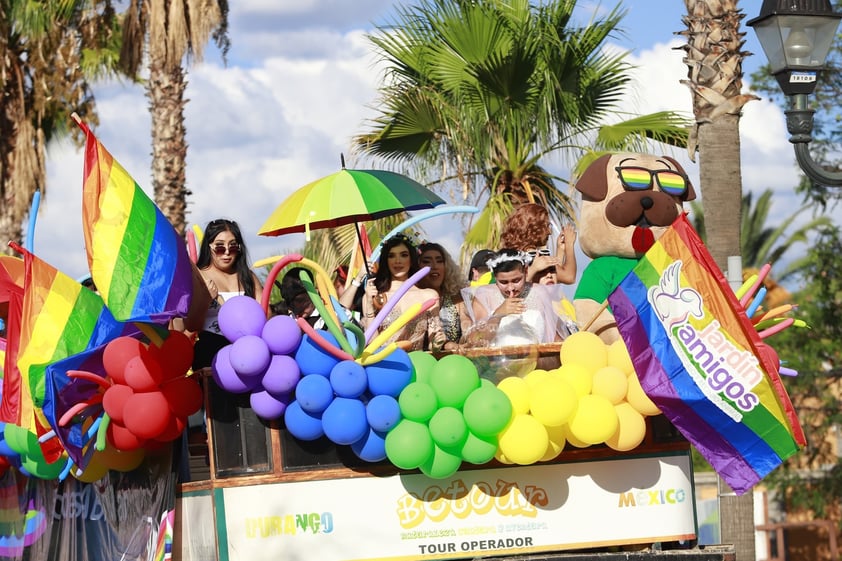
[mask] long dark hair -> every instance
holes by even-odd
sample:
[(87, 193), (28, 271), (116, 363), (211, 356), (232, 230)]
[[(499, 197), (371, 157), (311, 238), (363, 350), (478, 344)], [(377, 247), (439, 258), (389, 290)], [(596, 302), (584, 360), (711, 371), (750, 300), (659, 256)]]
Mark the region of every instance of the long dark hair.
[(211, 263), (211, 244), (220, 233), (228, 230), (233, 235), (240, 249), (234, 262), (234, 269), (237, 275), (239, 283), (243, 288), (245, 294), (252, 297), (256, 295), (256, 289), (253, 275), (249, 266), (249, 261), (247, 251), (239, 226), (235, 221), (224, 219), (217, 219), (208, 223), (203, 236), (196, 265), (200, 269), (207, 269)]
[(386, 241), (383, 246), (378, 261), (378, 267), (374, 279), (374, 283), (377, 290), (382, 293), (388, 291), (391, 285), (391, 275), (388, 265), (388, 260), (389, 252), (394, 248), (400, 245), (405, 245), (409, 251), (410, 259), (410, 267), (409, 274), (410, 276), (419, 270), (418, 252), (415, 246), (407, 236), (397, 234)]

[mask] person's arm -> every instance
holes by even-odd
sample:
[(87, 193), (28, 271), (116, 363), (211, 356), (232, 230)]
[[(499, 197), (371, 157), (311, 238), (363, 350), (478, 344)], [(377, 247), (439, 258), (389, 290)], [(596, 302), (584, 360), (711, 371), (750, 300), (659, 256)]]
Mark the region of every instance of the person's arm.
[(345, 290), (339, 299), (339, 303), (347, 310), (352, 310), (354, 306), (354, 300), (358, 291), (365, 280), (365, 275), (360, 276), (352, 279), (349, 286)]
[(255, 288), (255, 294), (254, 298), (259, 302), (262, 302), (262, 297), (264, 288), (261, 282), (255, 273), (251, 272)]
[(176, 329), (191, 332), (197, 332), (201, 330), (204, 324), (206, 314), (210, 304), (215, 296), (211, 293), (216, 290), (213, 281), (204, 277), (197, 267), (193, 263), (192, 268), (192, 294), (190, 306), (186, 316), (178, 321), (174, 320), (173, 325)]
[(577, 234), (575, 228), (572, 224), (566, 224), (563, 229), (557, 240), (557, 249), (556, 253), (558, 260), (556, 267), (557, 281), (562, 284), (574, 284), (577, 272), (577, 266), (575, 254), (575, 243)]

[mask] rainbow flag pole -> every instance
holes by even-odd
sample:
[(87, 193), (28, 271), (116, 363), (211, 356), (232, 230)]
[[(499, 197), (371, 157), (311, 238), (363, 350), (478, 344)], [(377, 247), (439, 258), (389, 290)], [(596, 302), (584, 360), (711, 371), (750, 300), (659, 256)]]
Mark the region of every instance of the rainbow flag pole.
[(642, 386), (648, 396), (699, 451), (737, 494), (743, 494), (807, 443), (779, 374), (779, 361), (773, 349), (764, 343), (727, 281), (685, 216), (681, 216), (651, 248), (608, 298), (620, 333), (626, 344)]

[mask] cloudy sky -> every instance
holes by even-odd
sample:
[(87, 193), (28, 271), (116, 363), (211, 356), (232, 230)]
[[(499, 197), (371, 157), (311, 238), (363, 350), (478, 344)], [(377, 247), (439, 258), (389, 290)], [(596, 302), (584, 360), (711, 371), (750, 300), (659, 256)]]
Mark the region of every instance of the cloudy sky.
[[(211, 45), (204, 62), (190, 69), (186, 123), (189, 144), (187, 178), (191, 191), (189, 221), (202, 227), (210, 220), (222, 216), (240, 222), (253, 260), (300, 248), (304, 236), (260, 237), (256, 233), (276, 205), (299, 186), (339, 170), (339, 154), (344, 153), (353, 167), (349, 138), (363, 130), (364, 121), (371, 116), (380, 76), (365, 36), (377, 24), (386, 24), (395, 3), (391, 0), (240, 0), (231, 3), (230, 32), (232, 47), (225, 66)], [(681, 38), (673, 33), (682, 29), (683, 0), (659, 0), (657, 11), (650, 2), (628, 2), (623, 27), (628, 36), (612, 44), (632, 52), (630, 60), (638, 69), (629, 109), (642, 113), (661, 110), (691, 111), (691, 96), (681, 81), (688, 71), (682, 61)], [(81, 218), (82, 153), (69, 144), (51, 146), (48, 158), (48, 188), (39, 213), (34, 241), (36, 253), (74, 278), (86, 273)], [(759, 192), (769, 188), (776, 190), (774, 216), (786, 216), (801, 203), (791, 192), (799, 179), (782, 112), (770, 100), (748, 103), (741, 121), (743, 189)], [(95, 134), (144, 189), (150, 192), (150, 118), (144, 93), (140, 86), (110, 83), (95, 87), (101, 122)], [(426, 231), (440, 233), (446, 246), (457, 256), (462, 232), (455, 220), (431, 219), (424, 224)], [(746, 49), (756, 54), (745, 61), (746, 76), (765, 60), (753, 31), (748, 29)], [(581, 1), (578, 21), (585, 24), (595, 3)], [(696, 186), (698, 182), (698, 166), (679, 153)]]

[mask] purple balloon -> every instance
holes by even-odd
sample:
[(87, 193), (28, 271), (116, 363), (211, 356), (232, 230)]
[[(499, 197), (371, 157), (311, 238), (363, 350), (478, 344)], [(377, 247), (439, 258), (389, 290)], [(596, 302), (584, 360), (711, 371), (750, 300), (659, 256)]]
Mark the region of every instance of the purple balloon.
[(285, 399), (278, 399), (267, 391), (257, 391), (250, 394), (250, 404), (256, 415), (261, 418), (268, 420), (272, 420), (277, 419), (283, 416), (288, 404), (292, 401), (291, 394), (287, 394)]
[(274, 316), (267, 321), (262, 330), (261, 336), (267, 344), (272, 353), (278, 355), (286, 355), (293, 354), (298, 348), (302, 338), (302, 333), (301, 329), (293, 318), (289, 316)]
[(385, 448), (385, 434), (378, 432), (372, 428), (368, 432), (363, 438), (351, 444), (352, 451), (361, 459), (368, 462), (377, 462), (387, 459)]
[(289, 393), (294, 390), (301, 377), (300, 371), (297, 363), (294, 358), (287, 355), (277, 354), (271, 357), (271, 361), (262, 378), (262, 387), (267, 391), (278, 396)]
[(217, 352), (212, 362), (212, 377), (221, 388), (232, 393), (245, 393), (250, 391), (258, 385), (260, 381), (259, 377), (253, 377), (248, 379), (244, 379), (239, 376), (231, 364), (230, 357), (230, 352), (232, 345), (227, 345)]
[(300, 404), (301, 408), (310, 413), (321, 414), (330, 404), (334, 398), (334, 393), (329, 381), (326, 377), (312, 374), (303, 377), (298, 383), (295, 390), (296, 399)]
[(381, 432), (386, 433), (401, 420), (401, 412), (399, 403), (395, 398), (389, 395), (376, 395), (366, 404), (366, 414), (368, 422), (372, 429)]
[(330, 383), (333, 388), (334, 392), (337, 396), (349, 398), (356, 398), (363, 394), (367, 388), (367, 378), (365, 368), (361, 365), (351, 360), (345, 360), (340, 362), (331, 370), (330, 377)]
[(220, 331), (229, 341), (233, 342), (246, 335), (260, 336), (266, 321), (266, 314), (258, 301), (251, 297), (243, 295), (237, 295), (226, 301), (219, 309), (218, 319)]
[(367, 374), (369, 391), (375, 395), (390, 395), (396, 398), (404, 388), (412, 381), (413, 365), (407, 353), (399, 347), (383, 360), (365, 367)]
[(253, 335), (244, 335), (236, 340), (231, 346), (230, 355), (230, 361), (232, 366), (240, 377), (247, 377), (262, 376), (268, 367), (270, 363), (272, 356), (267, 345), (261, 337)]
[(361, 401), (355, 399), (336, 397), (322, 415), (322, 423), (325, 435), (334, 443), (342, 445), (349, 445), (361, 439), (369, 430), (365, 407)]
[(287, 430), (296, 438), (307, 441), (315, 440), (324, 435), (324, 432), (320, 414), (312, 414), (302, 409), (298, 401), (294, 400), (288, 406), (284, 414), (284, 420)]

